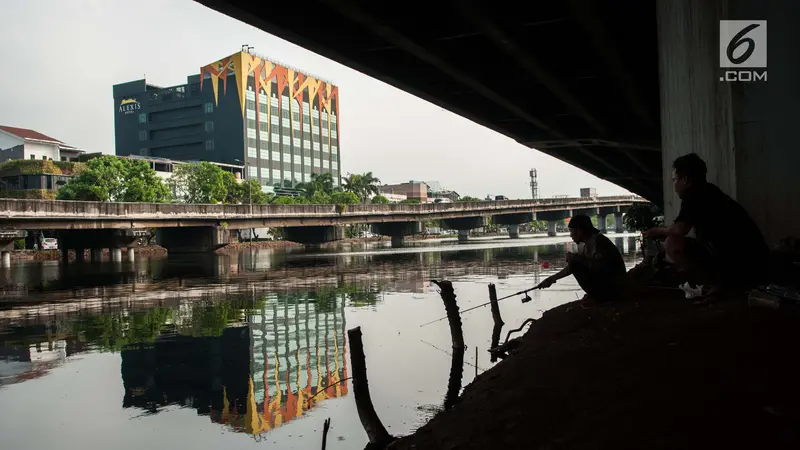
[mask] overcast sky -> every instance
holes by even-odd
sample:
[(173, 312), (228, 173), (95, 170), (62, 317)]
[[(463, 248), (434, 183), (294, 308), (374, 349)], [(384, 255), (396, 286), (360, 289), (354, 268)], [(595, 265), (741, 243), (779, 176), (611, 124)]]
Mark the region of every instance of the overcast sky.
[(184, 83), (187, 75), (199, 72), (199, 67), (238, 51), (243, 43), (254, 46), (256, 52), (332, 81), (340, 88), (342, 173), (359, 173), (370, 170), (386, 184), (414, 180), (436, 180), (463, 195), (479, 196), (503, 194), (512, 198), (530, 198), (528, 168), (538, 168), (540, 197), (562, 194), (578, 195), (580, 187), (595, 187), (601, 195), (628, 193), (623, 189), (600, 179), (409, 94), (189, 0), (2, 0), (3, 28), (0, 32), (0, 51), (6, 67), (0, 85), (0, 124), (33, 129), (86, 150), (114, 153), (114, 123), (113, 84), (146, 77), (153, 85), (170, 86)]

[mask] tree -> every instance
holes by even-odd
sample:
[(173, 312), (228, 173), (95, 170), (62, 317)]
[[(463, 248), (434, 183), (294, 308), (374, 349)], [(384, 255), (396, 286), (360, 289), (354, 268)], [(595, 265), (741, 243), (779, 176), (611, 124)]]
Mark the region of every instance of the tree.
[(58, 191), (57, 199), (64, 200), (109, 201), (138, 202), (166, 202), (169, 198), (169, 191), (162, 181), (151, 167), (143, 161), (134, 160), (108, 155), (90, 160), (85, 170), (78, 176), (73, 178)]
[(335, 192), (330, 195), (330, 203), (335, 204), (356, 204), (360, 202), (359, 197), (355, 194), (351, 192)]
[(366, 203), (371, 194), (379, 194), (380, 192), (379, 186), (381, 181), (378, 178), (373, 176), (372, 171), (361, 174), (348, 174), (348, 176), (343, 179), (343, 184), (344, 190), (356, 194), (362, 202)]
[(258, 180), (253, 179), (244, 181), (240, 183), (236, 181), (235, 177), (229, 172), (224, 172), (227, 174), (224, 179), (227, 191), (225, 203), (234, 204), (266, 204), (270, 202), (275, 195), (269, 194), (263, 192)]
[(211, 204), (224, 202), (227, 198), (228, 189), (231, 180), (226, 180), (225, 171), (218, 166), (207, 162), (190, 164), (181, 164), (174, 168), (173, 174), (168, 180), (168, 185), (174, 199), (188, 203), (200, 203)]
[(417, 199), (406, 199), (399, 202), (401, 204), (420, 204), (420, 201)]
[(298, 204), (303, 203), (301, 199), (289, 196), (279, 196), (270, 204), (279, 205), (287, 205)]
[(376, 195), (376, 196), (372, 198), (371, 203), (374, 204), (389, 204), (390, 202), (388, 198), (382, 195)]
[(458, 199), (459, 202), (473, 202), (482, 201), (482, 200), (476, 197), (468, 196), (463, 196)]

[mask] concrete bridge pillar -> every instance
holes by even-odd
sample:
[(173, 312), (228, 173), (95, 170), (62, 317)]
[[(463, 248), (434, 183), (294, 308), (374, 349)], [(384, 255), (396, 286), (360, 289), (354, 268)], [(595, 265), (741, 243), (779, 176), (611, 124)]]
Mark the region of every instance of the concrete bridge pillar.
[(114, 262), (118, 262), (122, 261), (122, 252), (121, 248), (115, 248), (111, 249), (111, 258)]
[(623, 233), (624, 231), (622, 218), (623, 214), (621, 213), (615, 213), (614, 218), (615, 216), (615, 232), (618, 233)]
[(82, 263), (85, 262), (85, 248), (76, 248), (74, 249), (76, 256), (76, 262)]
[(401, 248), (404, 244), (404, 235), (410, 235), (417, 234), (422, 232), (422, 222), (385, 222), (372, 224), (371, 229), (372, 233), (383, 236), (390, 236), (392, 240), (392, 248)]
[(469, 240), (469, 230), (458, 230), (458, 242), (468, 242)]
[(68, 263), (69, 261), (69, 249), (65, 248), (59, 248), (59, 250), (61, 258), (62, 263)]
[(307, 246), (312, 245), (319, 245), (325, 243), (343, 239), (344, 237), (344, 229), (339, 226), (308, 226), (306, 227), (287, 227), (283, 228), (286, 240), (303, 244)]
[(5, 251), (0, 252), (1, 263), (3, 267), (10, 267), (11, 263), (11, 251), (7, 251), (3, 250)]
[(547, 235), (550, 236), (556, 236), (557, 234), (557, 225), (558, 221), (554, 220), (548, 220), (548, 228)]
[[(177, 253), (197, 253), (213, 251), (221, 247), (230, 243), (230, 230), (224, 227), (178, 227), (174, 228), (159, 228), (156, 235), (157, 241), (161, 246), (166, 248), (170, 254)], [(132, 254), (129, 247), (129, 260)]]
[(135, 249), (131, 247), (127, 248), (127, 260), (131, 262), (133, 262), (135, 259)]
[(91, 252), (91, 261), (94, 262), (101, 262), (103, 259), (103, 248), (92, 248), (90, 254)]
[(597, 227), (601, 233), (606, 233), (607, 229), (606, 225), (607, 215), (605, 214), (598, 214), (597, 218), (598, 222), (598, 227)]
[(394, 248), (402, 248), (404, 245), (404, 235), (394, 235), (392, 236), (391, 237), (391, 247)]
[(512, 225), (508, 225), (508, 230), (509, 238), (512, 239), (518, 239), (519, 237), (519, 226), (518, 224), (514, 224)]

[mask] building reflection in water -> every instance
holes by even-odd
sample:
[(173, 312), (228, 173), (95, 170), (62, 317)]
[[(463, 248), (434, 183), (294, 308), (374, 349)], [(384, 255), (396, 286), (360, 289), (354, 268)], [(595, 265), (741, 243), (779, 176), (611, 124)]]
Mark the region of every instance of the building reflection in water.
[(225, 425), (235, 431), (258, 435), (297, 418), (327, 399), (340, 397), (348, 394), (344, 310), (345, 296), (332, 290), (301, 294), (269, 294), (255, 309), (244, 311), (239, 322), (232, 322), (217, 335), (212, 336), (172, 334), (161, 335), (151, 343), (130, 345), (122, 349), (122, 376), (125, 392), (122, 406), (139, 408), (150, 414), (158, 413), (164, 406), (173, 405), (196, 409), (199, 415), (208, 415), (213, 422)]

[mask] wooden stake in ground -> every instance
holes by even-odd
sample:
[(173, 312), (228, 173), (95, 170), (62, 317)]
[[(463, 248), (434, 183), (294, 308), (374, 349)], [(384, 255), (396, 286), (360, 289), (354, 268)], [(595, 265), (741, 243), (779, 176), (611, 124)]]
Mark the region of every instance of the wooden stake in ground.
[(322, 450), (326, 450), (327, 436), (329, 430), (331, 418), (327, 418), (324, 422), (322, 441)]
[(490, 357), (490, 362), (494, 363), (498, 360), (498, 355), (496, 351), (492, 351), (498, 347), (501, 333), (502, 332), (503, 324), (495, 323), (493, 329), (491, 338)]
[(490, 299), (490, 306), (493, 319), (495, 326), (500, 325), (504, 325), (499, 309), (497, 294), (495, 285), (491, 282), (488, 286)]
[(395, 439), (389, 434), (377, 415), (371, 400), (367, 377), (365, 358), (360, 327), (356, 327), (347, 331), (349, 343), (352, 374), (353, 392), (358, 414), (369, 440), (369, 448), (383, 448)]
[(461, 388), (463, 373), (464, 356), (466, 348), (464, 344), (462, 325), (456, 300), (456, 296), (451, 281), (431, 281), (440, 288), (440, 294), (444, 304), (450, 328), (453, 349), (452, 354), (451, 366), (444, 403), (444, 407), (446, 410), (451, 408), (456, 404)]

